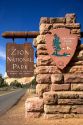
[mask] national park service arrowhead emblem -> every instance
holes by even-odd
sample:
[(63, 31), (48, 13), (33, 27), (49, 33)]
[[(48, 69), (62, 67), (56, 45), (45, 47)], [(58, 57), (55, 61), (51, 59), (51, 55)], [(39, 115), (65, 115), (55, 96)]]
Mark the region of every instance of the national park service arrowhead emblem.
[(78, 43), (78, 39), (77, 35), (73, 34), (70, 34), (70, 29), (62, 28), (58, 29), (56, 29), (50, 30), (50, 32), (46, 34), (46, 39), (45, 37), (46, 41), (46, 45), (47, 51), (51, 57), (55, 62), (57, 67), (61, 69), (64, 69), (66, 66), (70, 61), (74, 54)]

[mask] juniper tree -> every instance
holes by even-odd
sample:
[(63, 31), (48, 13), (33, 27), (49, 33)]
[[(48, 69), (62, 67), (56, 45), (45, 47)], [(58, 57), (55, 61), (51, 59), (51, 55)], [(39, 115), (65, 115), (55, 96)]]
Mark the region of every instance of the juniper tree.
[(53, 40), (53, 44), (55, 51), (53, 54), (54, 55), (58, 55), (58, 53), (61, 49), (60, 45), (61, 43), (58, 36), (56, 34)]

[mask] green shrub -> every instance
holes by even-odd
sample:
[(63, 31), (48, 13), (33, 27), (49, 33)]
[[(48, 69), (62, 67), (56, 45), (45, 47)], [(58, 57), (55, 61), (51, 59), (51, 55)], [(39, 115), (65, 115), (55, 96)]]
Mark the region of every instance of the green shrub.
[(10, 83), (10, 86), (14, 88), (22, 88), (22, 87), (21, 83), (16, 80), (14, 80), (14, 81)]
[(7, 87), (8, 85), (4, 80), (2, 77), (1, 73), (0, 75), (0, 88), (3, 87)]
[(34, 78), (30, 83), (30, 87), (35, 89), (36, 87), (36, 78)]
[(22, 87), (25, 88), (31, 88), (35, 89), (36, 87), (36, 79), (34, 78), (30, 83), (22, 84)]
[(29, 88), (30, 86), (30, 84), (26, 83), (27, 84), (22, 84), (22, 87), (25, 88)]

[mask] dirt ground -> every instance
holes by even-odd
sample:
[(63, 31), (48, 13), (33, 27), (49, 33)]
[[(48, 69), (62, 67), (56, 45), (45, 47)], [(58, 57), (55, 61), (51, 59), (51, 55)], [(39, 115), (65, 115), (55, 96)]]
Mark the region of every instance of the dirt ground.
[(41, 118), (37, 119), (38, 118), (32, 119), (33, 118), (29, 119), (27, 118), (26, 120), (24, 110), (24, 105), (26, 98), (31, 96), (27, 91), (26, 93), (16, 105), (6, 113), (2, 116), (0, 116), (0, 125), (83, 125), (83, 118), (78, 118), (80, 119), (75, 118), (63, 119), (47, 120)]

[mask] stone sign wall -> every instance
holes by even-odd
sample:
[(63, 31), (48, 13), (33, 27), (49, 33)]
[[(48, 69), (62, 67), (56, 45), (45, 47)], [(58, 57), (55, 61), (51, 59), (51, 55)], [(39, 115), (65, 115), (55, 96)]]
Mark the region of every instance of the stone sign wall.
[[(25, 105), (26, 116), (29, 117), (29, 116), (38, 117), (43, 114), (44, 118), (51, 118), (74, 117), (78, 117), (83, 114), (83, 45), (80, 44), (80, 24), (78, 23), (76, 23), (76, 15), (74, 14), (66, 14), (65, 17), (56, 18), (52, 18), (42, 17), (40, 20), (40, 35), (38, 35), (36, 39), (34, 39), (33, 43), (36, 48), (37, 46), (37, 61), (35, 73), (36, 75), (36, 80), (37, 84), (36, 89), (37, 97), (30, 98), (26, 100)], [(75, 34), (78, 36), (79, 40), (78, 45), (76, 49), (76, 51), (73, 57), (67, 66), (62, 70), (61, 70), (56, 66), (56, 62), (51, 58), (47, 50), (46, 43), (46, 34), (52, 29), (59, 29), (61, 28), (65, 28), (70, 29), (71, 34)]]

